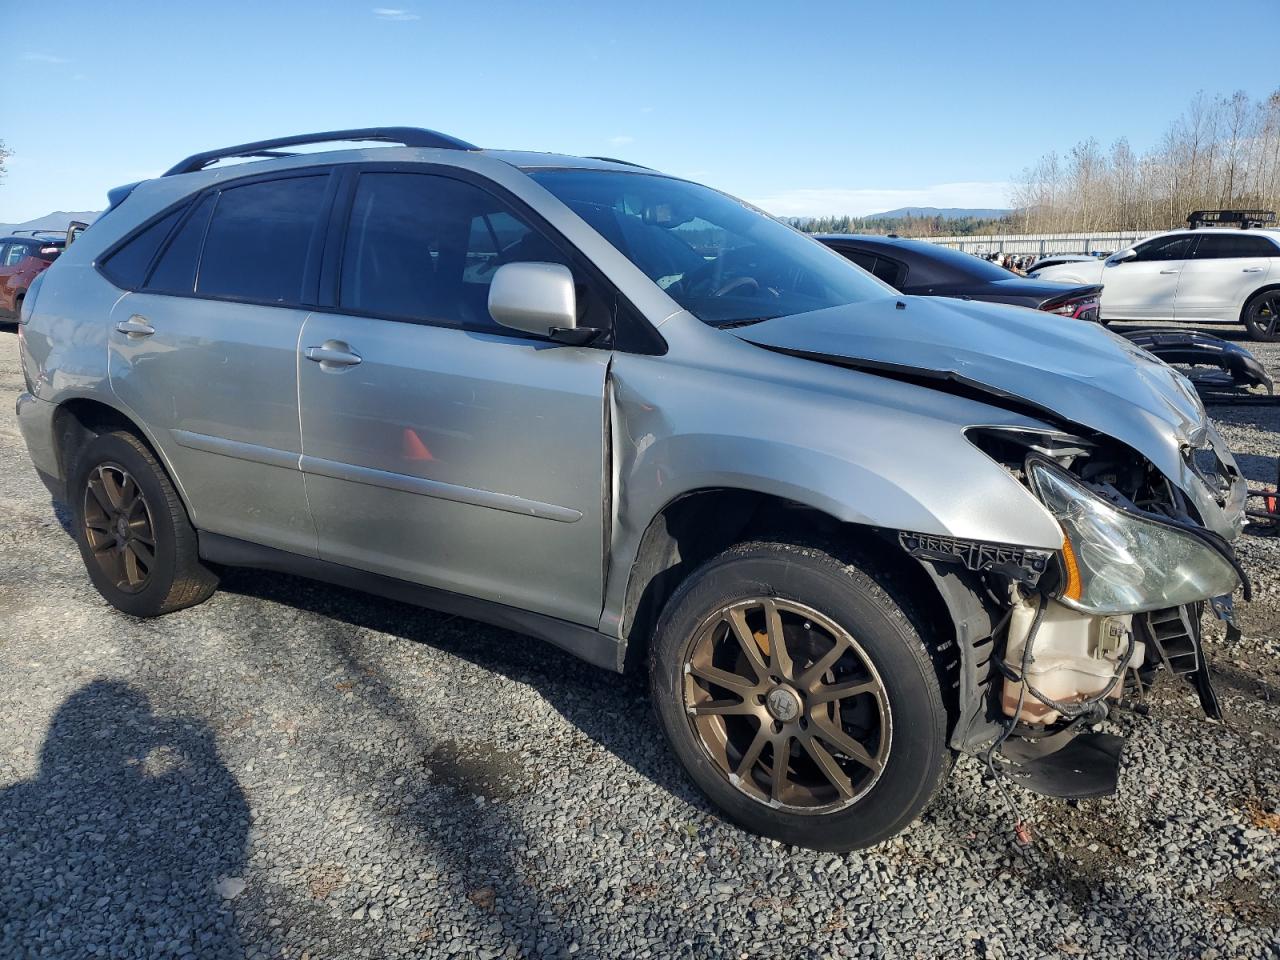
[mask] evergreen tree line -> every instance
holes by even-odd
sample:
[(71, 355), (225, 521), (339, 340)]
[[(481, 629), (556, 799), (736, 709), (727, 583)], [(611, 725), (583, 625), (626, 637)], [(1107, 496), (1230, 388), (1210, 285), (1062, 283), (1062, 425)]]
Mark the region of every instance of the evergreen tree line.
[(818, 234), (826, 233), (859, 234), (894, 234), (906, 237), (959, 236), (1007, 233), (1013, 231), (1014, 223), (1011, 218), (993, 219), (982, 219), (970, 217), (949, 218), (936, 215), (931, 217), (910, 216), (872, 219), (848, 216), (802, 217), (785, 218), (785, 222), (805, 233)]

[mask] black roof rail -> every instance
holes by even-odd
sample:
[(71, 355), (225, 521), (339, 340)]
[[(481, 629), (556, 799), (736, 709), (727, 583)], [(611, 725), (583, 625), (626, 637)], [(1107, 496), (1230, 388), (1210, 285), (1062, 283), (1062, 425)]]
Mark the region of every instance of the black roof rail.
[(1277, 218), (1275, 211), (1255, 210), (1197, 210), (1188, 215), (1187, 222), (1193, 230), (1204, 224), (1237, 224), (1243, 229), (1275, 223)]
[(10, 236), (19, 236), (24, 235), (34, 237), (43, 234), (50, 234), (55, 236), (61, 236), (66, 232), (53, 229), (23, 229), (21, 230), (14, 230), (10, 231)]
[(281, 152), (280, 148), (310, 144), (347, 141), (372, 141), (398, 144), (409, 147), (478, 150), (477, 146), (451, 136), (423, 128), (409, 127), (370, 127), (297, 135), (236, 145), (191, 155), (164, 173), (164, 177), (199, 171), (219, 160), (234, 158), (291, 156), (290, 152)]
[(592, 159), (604, 162), (608, 162), (648, 170), (654, 169), (635, 162), (604, 156), (588, 156), (583, 159)]

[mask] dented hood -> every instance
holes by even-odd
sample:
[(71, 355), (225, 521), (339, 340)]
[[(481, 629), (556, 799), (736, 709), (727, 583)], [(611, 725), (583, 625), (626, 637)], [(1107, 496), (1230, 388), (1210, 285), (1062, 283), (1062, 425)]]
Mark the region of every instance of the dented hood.
[[(900, 297), (900, 309), (890, 300), (877, 300), (769, 320), (732, 330), (742, 339), (767, 348), (860, 369), (986, 396), (994, 404), (1036, 409), (1048, 421), (1066, 421), (1115, 438), (1143, 454), (1196, 501), (1209, 526), (1225, 534), (1238, 525), (1234, 517), (1207, 515), (1237, 509), (1233, 503), (1218, 504), (1187, 467), (1181, 447), (1212, 445), (1234, 472), (1235, 463), (1208, 420), (1192, 386), (1181, 374), (1128, 341), (1097, 325), (1016, 307), (941, 298)], [(1238, 509), (1243, 510), (1244, 482), (1239, 480)]]

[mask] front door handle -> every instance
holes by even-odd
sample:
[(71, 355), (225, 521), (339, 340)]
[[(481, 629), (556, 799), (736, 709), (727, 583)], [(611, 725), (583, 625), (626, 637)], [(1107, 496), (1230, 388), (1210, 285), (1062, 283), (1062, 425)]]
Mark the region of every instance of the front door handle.
[(1168, 275), (1175, 274), (1179, 273), (1179, 268), (1172, 269), (1165, 269), (1158, 272), (1163, 275)]
[(1247, 273), (1258, 273), (1263, 272), (1264, 268), (1260, 267), (1247, 267), (1243, 268), (1242, 272)]
[(115, 329), (119, 332), (125, 334), (131, 339), (139, 339), (153, 335), (155, 330), (146, 319), (139, 315), (133, 315), (127, 320), (117, 323)]
[(349, 345), (342, 341), (330, 339), (325, 341), (322, 345), (307, 347), (304, 354), (308, 360), (319, 363), (322, 369), (333, 370), (357, 365), (362, 362), (362, 357), (351, 349)]

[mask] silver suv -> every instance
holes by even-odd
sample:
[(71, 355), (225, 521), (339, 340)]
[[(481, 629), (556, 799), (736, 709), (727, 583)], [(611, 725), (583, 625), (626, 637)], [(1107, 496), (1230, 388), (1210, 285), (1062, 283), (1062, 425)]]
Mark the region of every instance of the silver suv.
[[(935, 794), (957, 751), (982, 756), (994, 771), (1047, 794), (1081, 796), (1114, 790), (1119, 739), (1088, 727), (1138, 695), (1160, 666), (1185, 675), (1214, 709), (1198, 633), (1205, 600), (1224, 618), (1241, 579), (1229, 542), (1242, 527), (1245, 484), (1190, 386), (1169, 368), (1093, 323), (1046, 324), (1022, 308), (902, 296), (820, 244), (721, 192), (619, 161), (483, 149), (416, 128), (381, 128), (285, 138), (196, 155), (158, 178), (112, 192), (112, 207), (31, 287), (19, 326), (27, 391), (18, 399), (18, 418), (36, 468), (55, 496), (73, 507), (76, 538), (92, 581), (109, 603), (135, 617), (160, 615), (207, 599), (224, 564), (283, 569), (485, 620), (549, 641), (609, 670), (647, 669), (658, 721), (692, 780), (736, 823), (787, 842), (835, 851), (879, 842), (907, 826)], [(402, 145), (290, 155), (292, 145), (335, 140), (389, 141)]]

